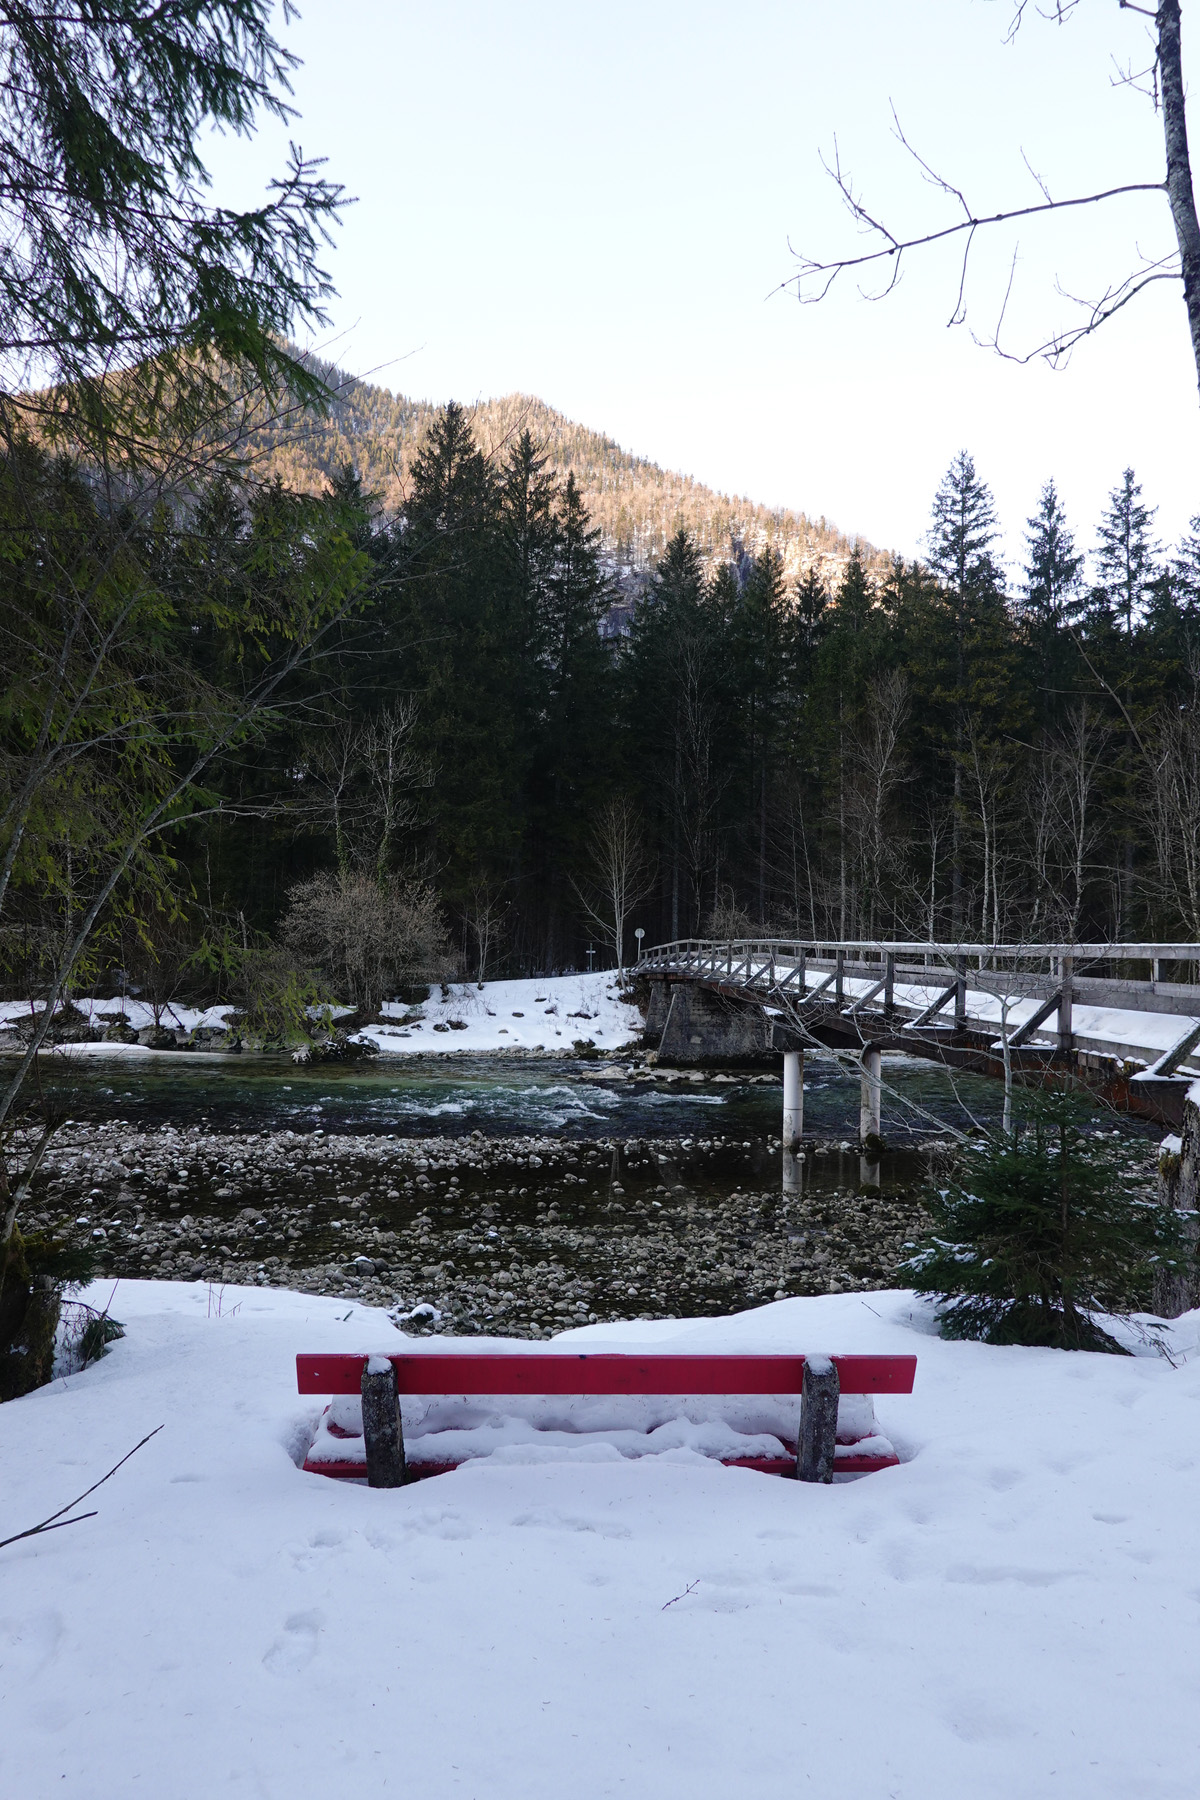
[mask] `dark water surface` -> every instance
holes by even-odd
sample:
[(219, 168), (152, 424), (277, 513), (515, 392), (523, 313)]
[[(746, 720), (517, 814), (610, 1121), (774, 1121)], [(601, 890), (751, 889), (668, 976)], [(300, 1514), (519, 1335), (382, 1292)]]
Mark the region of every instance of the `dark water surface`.
[[(555, 1135), (582, 1140), (613, 1137), (769, 1137), (780, 1130), (781, 1080), (740, 1076), (734, 1080), (598, 1079), (594, 1066), (570, 1059), (536, 1062), (478, 1055), (445, 1060), (379, 1058), (365, 1065), (298, 1067), (286, 1058), (162, 1054), (147, 1058), (55, 1055), (42, 1060), (42, 1089), (74, 1119), (209, 1125), (221, 1131), (321, 1130), (334, 1133), (454, 1137), (480, 1131), (487, 1137)], [(883, 1133), (897, 1148), (945, 1130), (998, 1120), (1002, 1098), (999, 1083), (900, 1055), (884, 1058)], [(831, 1140), (858, 1139), (859, 1083), (832, 1059), (807, 1056), (805, 1075), (805, 1137)]]

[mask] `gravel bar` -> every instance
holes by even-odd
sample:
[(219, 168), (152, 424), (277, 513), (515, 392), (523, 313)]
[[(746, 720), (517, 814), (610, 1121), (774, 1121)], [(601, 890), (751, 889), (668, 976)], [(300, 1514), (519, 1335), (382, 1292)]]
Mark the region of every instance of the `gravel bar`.
[(223, 1134), (210, 1129), (68, 1122), (58, 1133), (38, 1175), (21, 1224), (94, 1244), (104, 1275), (282, 1286), (388, 1307), (406, 1331), (545, 1337), (569, 1324), (609, 1319), (727, 1313), (779, 1297), (891, 1286), (911, 1240), (926, 1222), (919, 1198), (922, 1171), (942, 1145), (911, 1156), (913, 1183), (883, 1196), (812, 1179), (811, 1172), (855, 1166), (847, 1145), (809, 1145), (804, 1194), (781, 1197), (777, 1140), (698, 1139), (414, 1138), (286, 1131)]

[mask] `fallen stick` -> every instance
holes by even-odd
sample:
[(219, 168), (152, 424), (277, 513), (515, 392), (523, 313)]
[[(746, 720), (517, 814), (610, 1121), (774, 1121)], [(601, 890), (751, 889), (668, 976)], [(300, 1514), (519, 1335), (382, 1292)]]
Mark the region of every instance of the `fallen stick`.
[(66, 1520), (62, 1515), (69, 1512), (105, 1482), (155, 1435), (165, 1427), (161, 1425), (148, 1434), (103, 1476), (82, 1494), (42, 1522), (34, 1526), (0, 1541), (0, 1550), (22, 1540), (65, 1525), (73, 1524), (98, 1515), (94, 1511)]

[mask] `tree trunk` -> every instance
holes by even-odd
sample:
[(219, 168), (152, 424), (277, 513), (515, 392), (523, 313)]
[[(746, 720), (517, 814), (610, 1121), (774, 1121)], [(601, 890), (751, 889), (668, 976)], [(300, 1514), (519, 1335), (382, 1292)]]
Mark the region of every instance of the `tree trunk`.
[(1197, 217), (1187, 135), (1181, 44), (1181, 11), (1179, 0), (1162, 0), (1157, 12), (1158, 58), (1167, 167), (1166, 188), (1179, 249), (1185, 302), (1197, 374), (1200, 383), (1200, 222)]

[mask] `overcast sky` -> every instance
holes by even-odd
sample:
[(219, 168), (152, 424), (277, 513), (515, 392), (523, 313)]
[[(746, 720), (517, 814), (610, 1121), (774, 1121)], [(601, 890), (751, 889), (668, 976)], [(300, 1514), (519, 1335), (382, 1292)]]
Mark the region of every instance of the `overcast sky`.
[[(1113, 82), (1117, 63), (1146, 62), (1145, 22), (1110, 0), (1084, 0), (1065, 29), (1030, 15), (1013, 45), (1004, 45), (1012, 0), (726, 0), (605, 0), (604, 5), (523, 0), (304, 0), (303, 19), (283, 31), (305, 62), (296, 79), (297, 140), (356, 196), (329, 262), (339, 293), (326, 346), (342, 365), (416, 397), (470, 401), (517, 390), (534, 394), (635, 451), (727, 491), (803, 510), (907, 555), (919, 551), (933, 492), (952, 454), (966, 445), (995, 492), (1013, 561), (1042, 481), (1053, 474), (1085, 546), (1108, 492), (1132, 463), (1169, 539), (1199, 510), (1200, 403), (1178, 285), (1160, 283), (1078, 352), (1065, 374), (1004, 362), (970, 340), (995, 328), (1015, 238), (980, 246), (969, 285), (970, 324), (947, 330), (958, 284), (953, 256), (914, 256), (898, 294), (872, 305), (847, 285), (813, 308), (776, 291), (794, 270), (790, 243), (826, 253), (855, 247), (854, 230), (819, 162), (835, 140), (866, 201), (899, 229), (942, 223), (951, 213), (891, 135), (891, 102), (913, 144), (983, 211), (1038, 199), (1023, 154), (1057, 197), (1162, 176), (1161, 126), (1148, 101)], [(1012, 348), (1022, 350), (1075, 312), (1054, 285), (1089, 298), (1173, 242), (1164, 197), (1152, 193), (1022, 229), (1009, 326)], [(279, 134), (265, 130), (249, 145), (218, 142), (210, 159), (221, 198), (249, 200), (283, 156)], [(1185, 8), (1185, 56), (1200, 86), (1200, 9)]]

